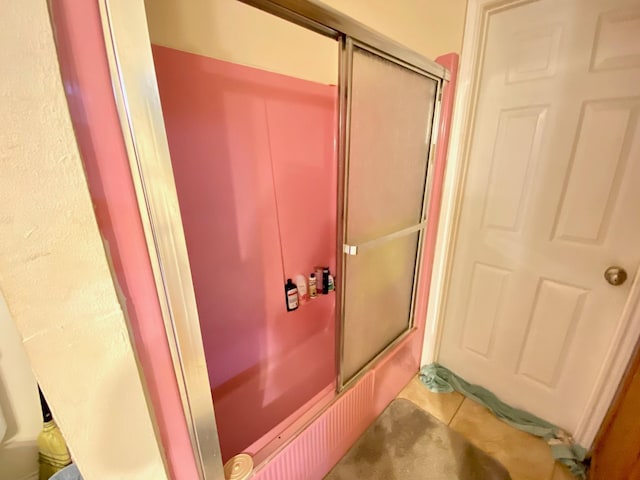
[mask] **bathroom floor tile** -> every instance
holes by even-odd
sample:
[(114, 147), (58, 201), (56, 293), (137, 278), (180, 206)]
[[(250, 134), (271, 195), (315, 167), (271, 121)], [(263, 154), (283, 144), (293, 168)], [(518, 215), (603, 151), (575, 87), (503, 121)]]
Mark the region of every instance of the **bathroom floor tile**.
[(554, 466), (553, 474), (550, 480), (576, 480), (575, 476), (571, 474), (567, 468), (561, 464), (556, 462)]
[[(554, 462), (547, 444), (541, 439), (515, 429), (498, 419), (484, 407), (469, 399), (465, 399), (450, 424), (451, 428), (460, 433), (478, 447), (502, 463), (512, 476), (512, 480), (541, 480), (550, 479), (553, 473)], [(564, 477), (554, 477), (553, 480), (565, 480)]]
[(443, 394), (430, 392), (420, 381), (419, 376), (415, 376), (411, 381), (399, 394), (397, 398), (403, 398), (409, 400), (445, 424), (449, 423), (460, 406), (464, 399), (464, 396), (457, 392)]

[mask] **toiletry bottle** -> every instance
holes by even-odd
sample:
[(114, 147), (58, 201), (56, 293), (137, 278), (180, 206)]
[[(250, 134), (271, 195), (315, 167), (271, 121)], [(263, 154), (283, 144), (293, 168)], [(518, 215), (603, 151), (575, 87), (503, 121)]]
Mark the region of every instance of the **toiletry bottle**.
[(319, 293), (323, 293), (323, 267), (320, 267), (316, 266), (315, 269), (316, 278), (317, 286), (317, 292)]
[(296, 276), (296, 284), (298, 292), (298, 296), (299, 304), (302, 305), (308, 301), (309, 297), (307, 290), (306, 277), (300, 274)]
[(334, 291), (335, 289), (334, 277), (330, 274), (328, 276), (328, 291)]
[(328, 267), (324, 267), (322, 273), (322, 293), (324, 294), (328, 294), (329, 292), (329, 269)]
[(298, 296), (298, 290), (296, 286), (290, 278), (288, 278), (285, 287), (286, 303), (287, 311), (292, 311), (297, 309), (299, 305)]
[(316, 274), (312, 272), (309, 277), (309, 297), (313, 299), (317, 297), (317, 287)]

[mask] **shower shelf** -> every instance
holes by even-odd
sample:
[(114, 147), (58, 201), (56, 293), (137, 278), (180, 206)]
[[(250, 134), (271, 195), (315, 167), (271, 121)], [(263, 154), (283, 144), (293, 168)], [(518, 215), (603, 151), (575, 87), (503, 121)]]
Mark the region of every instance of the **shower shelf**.
[(300, 304), (298, 308), (288, 313), (295, 313), (310, 308), (314, 304), (322, 304), (330, 298), (333, 302), (335, 298), (335, 291), (332, 291), (327, 294), (318, 294), (318, 296), (312, 299), (307, 300), (305, 304)]

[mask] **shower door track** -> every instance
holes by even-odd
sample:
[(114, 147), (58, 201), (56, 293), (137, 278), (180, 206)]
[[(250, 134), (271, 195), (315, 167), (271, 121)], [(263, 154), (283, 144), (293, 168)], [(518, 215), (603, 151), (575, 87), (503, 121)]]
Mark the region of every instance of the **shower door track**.
[(345, 36), (350, 37), (378, 51), (404, 63), (404, 66), (420, 73), (426, 73), (447, 81), (450, 79), (450, 74), (446, 68), (399, 43), (385, 36), (354, 19), (330, 7), (313, 0), (238, 0), (241, 2), (255, 7), (269, 13), (331, 38), (338, 39)]
[[(224, 480), (219, 441), (189, 263), (157, 85), (143, 0), (98, 0), (114, 96), (129, 160), (131, 172), (176, 378), (200, 480)], [(438, 93), (450, 76), (445, 68), (345, 15), (313, 0), (238, 0), (247, 4), (324, 35), (340, 41), (339, 115), (338, 242), (338, 253), (343, 252), (344, 164), (348, 135), (349, 107), (346, 96), (350, 77), (345, 47), (354, 42), (409, 69), (438, 81)], [(414, 330), (405, 332), (366, 365), (362, 373)], [(342, 303), (338, 294), (336, 304), (338, 337), (340, 333), (340, 323)], [(347, 391), (340, 388), (332, 403)], [(439, 101), (434, 112), (434, 123), (439, 114)], [(430, 194), (430, 184), (428, 179), (425, 196)], [(299, 432), (310, 423), (312, 419), (300, 426)]]

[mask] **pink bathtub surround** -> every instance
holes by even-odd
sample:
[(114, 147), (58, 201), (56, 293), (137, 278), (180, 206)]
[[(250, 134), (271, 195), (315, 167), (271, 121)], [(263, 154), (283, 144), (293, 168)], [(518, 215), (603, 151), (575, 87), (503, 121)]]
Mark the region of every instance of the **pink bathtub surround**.
[(337, 166), (335, 148), (337, 88), (159, 46), (152, 48), (189, 256), (224, 460), (243, 451), (264, 436), (278, 436), (274, 429), (335, 381), (335, 294), (321, 296), (291, 312), (285, 310), (284, 279), (309, 274), (314, 265), (328, 265), (335, 270)]
[[(126, 299), (126, 308), (141, 367), (150, 396), (170, 475), (174, 479), (193, 480), (197, 475), (163, 325), (110, 82), (97, 1), (79, 2), (60, 0), (52, 3), (52, 14), (67, 97), (99, 225), (113, 263), (116, 279)], [(223, 420), (224, 410), (242, 415), (256, 407), (266, 414), (274, 428), (260, 423), (250, 435), (266, 432), (251, 448), (257, 451), (290, 422), (289, 413), (315, 398), (328, 399), (333, 378), (334, 323), (327, 318), (333, 313), (334, 295), (320, 296), (294, 313), (271, 317), (247, 335), (236, 337), (238, 326), (252, 326), (248, 320), (236, 317), (238, 309), (226, 313), (238, 321), (225, 323), (222, 333), (225, 361), (212, 363), (211, 374), (215, 403), (222, 432), (234, 430), (233, 419)], [(251, 170), (249, 161), (253, 155), (283, 151), (312, 166), (321, 161), (304, 155), (311, 148), (303, 135), (298, 141), (265, 132), (266, 126), (284, 123), (304, 135), (304, 123), (290, 122), (288, 100), (279, 96), (277, 85), (268, 86), (268, 72), (254, 72), (265, 97), (262, 103), (233, 90), (233, 68), (228, 68), (230, 95), (208, 107), (228, 112), (229, 128), (240, 128), (245, 113), (253, 122), (247, 131), (260, 146), (249, 146), (242, 136), (232, 132), (219, 135), (215, 119), (182, 117), (173, 121), (202, 123), (198, 135), (210, 136), (210, 148), (239, 148), (243, 155), (226, 164), (228, 170), (223, 192), (234, 196), (220, 206), (226, 207), (230, 223), (235, 215), (228, 212), (231, 203), (239, 202), (234, 208), (253, 209), (252, 222), (238, 221), (234, 228), (225, 225), (224, 234), (239, 240), (235, 259), (261, 270), (266, 277), (230, 278), (215, 278), (220, 266), (230, 259), (216, 257), (205, 244), (197, 246), (206, 260), (197, 268), (200, 279), (237, 287), (242, 295), (230, 292), (237, 305), (262, 310), (276, 304), (275, 295), (254, 296), (246, 294), (262, 281), (277, 282), (280, 308), (285, 308), (281, 274), (270, 276), (276, 262), (271, 258), (258, 262), (255, 237), (272, 249), (279, 241), (273, 225), (261, 221), (275, 211), (275, 205), (296, 219), (313, 217), (317, 212), (314, 208), (306, 209), (290, 199), (304, 195), (317, 196), (297, 183), (300, 175), (293, 164), (274, 162), (272, 170), (272, 201), (266, 186), (243, 195), (244, 189), (268, 174), (267, 169)], [(316, 419), (252, 478), (260, 480), (320, 480), (418, 369), (429, 282), (428, 273), (420, 287), (417, 329), (385, 359)], [(328, 263), (334, 272), (336, 259), (324, 250), (325, 246), (333, 249), (336, 241), (314, 242), (318, 235), (302, 227), (303, 240), (289, 240), (299, 231), (296, 223), (280, 225), (287, 275), (308, 274), (313, 266)], [(454, 88), (454, 80), (445, 89), (424, 263), (426, 273), (431, 270)], [(335, 102), (335, 88), (310, 84), (298, 91), (309, 103), (308, 111), (326, 111), (329, 100)], [(315, 221), (321, 233), (335, 236), (335, 218)], [(437, 59), (455, 75), (458, 55), (450, 54)], [(241, 409), (229, 399), (240, 397), (240, 393), (255, 394)], [(231, 437), (229, 452), (245, 441), (239, 437)], [(335, 199), (335, 168), (329, 196), (329, 203)], [(207, 315), (220, 313), (204, 299)], [(303, 363), (310, 359), (327, 359), (327, 365)], [(216, 199), (222, 192), (205, 192), (203, 199)], [(325, 379), (310, 386), (304, 381), (316, 377)], [(205, 62), (198, 64), (206, 74), (212, 64)], [(203, 322), (203, 337), (211, 333), (205, 326), (212, 324)], [(335, 115), (335, 103), (331, 104), (331, 115)], [(250, 355), (246, 359), (240, 354), (246, 350)], [(204, 300), (198, 295), (199, 309)], [(331, 139), (335, 123), (332, 116)], [(190, 220), (200, 227), (198, 218)], [(198, 107), (196, 113), (208, 113)], [(203, 212), (209, 217), (216, 211)]]
[(112, 90), (97, 1), (58, 0), (50, 3), (62, 75), (74, 129), (85, 169), (99, 227), (115, 273), (115, 279), (126, 300), (125, 307), (137, 354), (151, 401), (170, 476), (176, 480), (191, 480), (197, 477), (197, 471), (168, 346), (132, 180)]
[(444, 89), (439, 138), (435, 161), (434, 182), (432, 190), (427, 233), (423, 258), (423, 276), (419, 288), (416, 316), (416, 329), (399, 345), (332, 405), (312, 422), (306, 429), (269, 462), (261, 467), (252, 478), (256, 480), (321, 480), (348, 450), (355, 441), (418, 371), (426, 319), (427, 303), (436, 237), (452, 112), (458, 61), (458, 54), (448, 54), (438, 58), (437, 62), (446, 67), (452, 74), (452, 80)]

